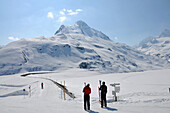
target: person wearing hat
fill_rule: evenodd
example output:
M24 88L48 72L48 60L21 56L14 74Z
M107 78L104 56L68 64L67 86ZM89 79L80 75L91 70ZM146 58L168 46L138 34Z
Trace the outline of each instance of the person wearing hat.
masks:
M105 105L106 108L107 106L106 98L107 90L107 85L106 87L105 82L102 82L102 84L100 88L98 89L101 90L101 106L103 109L103 102Z
M84 110L87 110L86 107L87 104L88 110L90 110L90 98L91 90L90 86L89 88L90 84L88 84L83 88L84 98Z

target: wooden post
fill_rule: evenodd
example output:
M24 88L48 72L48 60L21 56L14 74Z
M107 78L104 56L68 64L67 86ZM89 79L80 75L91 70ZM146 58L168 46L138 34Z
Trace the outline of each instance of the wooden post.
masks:
M62 87L61 89L61 100L62 98ZM61 84L62 86L62 82L61 80Z
M25 98L25 89L23 89L24 95L24 100Z
M66 100L65 93L65 80L64 83L64 100Z
M31 84L29 87L29 97L31 97Z

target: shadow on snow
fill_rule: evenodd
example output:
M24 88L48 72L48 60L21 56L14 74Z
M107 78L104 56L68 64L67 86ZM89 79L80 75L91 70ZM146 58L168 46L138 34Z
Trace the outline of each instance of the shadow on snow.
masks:
M103 109L105 109L111 111L118 111L118 110L114 108L107 107ZM98 113L100 112L92 111L94 110L90 110L86 112L91 113Z
M118 111L118 110L114 108L113 108L108 107L104 108L110 111Z
M98 113L100 112L92 111L94 110L90 110L86 112L91 113Z

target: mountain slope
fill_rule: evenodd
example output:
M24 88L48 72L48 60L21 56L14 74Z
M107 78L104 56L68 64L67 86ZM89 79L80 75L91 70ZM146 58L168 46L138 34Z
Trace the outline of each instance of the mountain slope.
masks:
M170 30L165 29L160 35L159 37L151 37L147 38L141 42L140 42L138 46L138 50L139 50L145 53L146 54L148 54L156 56L156 57L164 59L170 62Z
M124 44L115 43L108 38L107 36L100 32L91 28L85 23L79 20L75 25L71 26L61 26L59 30L56 32L54 36L46 38L42 36L29 39L23 39L9 44L1 49L0 50L0 75L6 75L24 72L41 71L51 71L64 69L75 68L80 68L98 71L106 73L111 72L131 72L148 70L153 69L160 69L165 67L168 68L170 64L165 61L158 58L152 56L146 55Z
M3 46L0 45L0 50Z

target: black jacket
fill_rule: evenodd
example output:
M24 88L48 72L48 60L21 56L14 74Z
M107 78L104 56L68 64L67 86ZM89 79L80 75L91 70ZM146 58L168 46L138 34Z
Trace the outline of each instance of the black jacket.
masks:
M107 86L105 85L100 85L102 86L98 89L101 90L101 94L106 94L107 92Z

